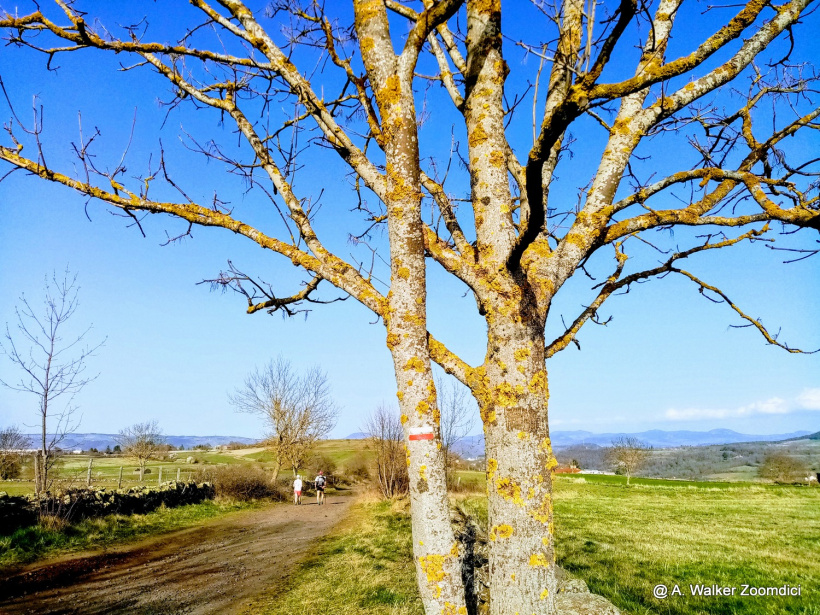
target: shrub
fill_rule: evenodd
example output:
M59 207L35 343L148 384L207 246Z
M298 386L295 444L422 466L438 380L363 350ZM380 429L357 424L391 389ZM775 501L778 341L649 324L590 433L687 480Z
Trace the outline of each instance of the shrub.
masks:
M2 454L0 457L0 480L6 480L19 478L22 470L22 456L15 454Z
M308 466L314 475L318 473L318 471L323 471L325 475L331 475L335 474L338 468L336 462L329 457L320 453L315 453L308 462Z
M248 501L256 499L271 498L280 501L287 499L284 491L273 484L263 469L255 465L233 465L204 468L197 472L197 480L206 480L214 485L216 496L241 501Z
M370 478L370 470L369 465L364 455L359 454L349 462L346 467L346 474L355 481L368 481Z

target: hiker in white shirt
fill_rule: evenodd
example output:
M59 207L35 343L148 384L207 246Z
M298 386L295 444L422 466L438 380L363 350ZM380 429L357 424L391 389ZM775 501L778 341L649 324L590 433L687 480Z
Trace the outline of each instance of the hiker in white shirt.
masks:
M294 495L294 503L297 505L301 504L302 489L303 483L301 476L297 474L297 476L293 483Z

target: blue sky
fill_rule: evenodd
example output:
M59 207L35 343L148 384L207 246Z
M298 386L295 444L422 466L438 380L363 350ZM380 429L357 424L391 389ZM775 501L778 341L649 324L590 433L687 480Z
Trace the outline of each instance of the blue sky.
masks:
M69 267L79 274L81 307L72 325L93 324L92 339L108 338L89 367L101 375L78 396L83 432L115 432L135 422L157 419L168 434L259 436L264 428L256 418L233 412L226 397L252 368L281 353L299 367L319 364L326 371L342 412L333 435L344 436L361 428L365 415L383 401L395 401L395 385L382 324L353 300L315 307L306 318L245 314L241 296L216 292L197 282L214 276L229 260L286 290L298 288L299 277L291 266L228 233L194 228L193 237L163 248L166 237L185 230L178 222L154 216L144 220L146 238L99 202L88 202L70 191L15 173L0 184L0 323L13 325L14 307L21 293L34 300L41 296L44 275ZM729 428L748 433L773 433L820 429L820 355L795 355L770 346L754 331L729 327L741 323L728 308L705 301L690 282L669 277L636 287L627 295L610 299L602 311L614 318L607 327L587 325L579 336L582 351L570 347L549 361L551 427L555 430L624 431ZM166 84L148 71L117 72L119 59L94 52L75 53L59 58L60 71L47 73L41 56L6 48L0 55L0 75L19 115L30 122L33 94L44 107L47 162L66 173L72 170L70 143L77 140L79 110L86 135L96 125L102 132L97 158L103 166L116 164L137 118L128 160L135 174L145 169L160 140L169 152L169 166L196 200L207 202L216 191L241 213L240 218L266 228L276 226L276 216L257 192L245 194L240 182L179 146L180 128L199 137L232 138L212 112L174 111L160 129L165 112L156 99L169 97ZM685 267L721 287L747 312L760 318L792 345L819 349L820 261L817 257L783 266L783 255L756 245L735 247L730 253L696 257ZM431 331L474 365L484 358L485 328L471 297L431 265L429 315ZM327 188L316 229L340 255L362 254L347 242L347 227L355 198L340 162L324 152L310 157L296 184L297 191L321 185ZM581 126L576 149L578 172L563 170L555 193L568 199L587 181L582 165L600 155L595 130ZM556 299L547 338L559 334L561 314L569 321L591 296L589 279L577 275ZM0 388L0 424L35 425L35 399ZM449 131L428 123L420 136L432 143L449 139ZM532 61L511 50L507 56L513 72L533 70ZM522 159L531 130L526 126L510 131ZM151 23L158 36L172 36L173 20ZM659 168L671 167L677 160L668 154L652 161ZM2 379L14 379L10 364L0 357ZM606 274L609 261L592 262L592 270ZM680 230L673 241L683 243L692 236ZM633 256L651 262L652 256L637 250ZM3 99L0 116L5 121L10 113ZM179 7L180 19L194 9ZM511 16L523 27L526 15ZM803 52L816 54L816 41ZM710 30L706 17L698 26ZM804 243L817 237L803 234Z

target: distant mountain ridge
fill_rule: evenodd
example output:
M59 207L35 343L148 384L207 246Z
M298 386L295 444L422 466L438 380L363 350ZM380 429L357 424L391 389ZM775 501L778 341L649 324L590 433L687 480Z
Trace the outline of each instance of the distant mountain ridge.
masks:
M554 448L558 449L580 444L593 444L599 446L608 446L618 437L634 437L656 448L671 448L681 446L695 446L752 442L768 442L804 439L808 436L811 439L820 439L820 432L813 434L808 431L799 431L790 433L761 435L740 433L729 429L715 429L703 432L682 430L675 431L653 430L636 433L594 433L582 430L570 431L552 431L551 441ZM464 438L454 447L460 455L470 457L482 455L484 450L484 436L480 434Z
M820 440L820 431L806 435L799 435L795 437L790 438L786 441L807 440Z
M67 435L60 445L63 450L87 450L91 448L102 450L109 446L113 448L117 443L118 434L86 433L74 433ZM234 436L178 436L170 435L164 437L165 441L175 447L185 446L186 450L198 445L209 444L215 446L226 445L232 442L238 442L244 444L252 444L257 443L259 439ZM36 447L41 438L40 434L24 434L30 439L32 446Z

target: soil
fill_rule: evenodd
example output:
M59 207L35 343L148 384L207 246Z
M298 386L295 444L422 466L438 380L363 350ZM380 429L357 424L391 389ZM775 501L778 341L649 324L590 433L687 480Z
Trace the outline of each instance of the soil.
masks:
M333 497L323 507L308 499L303 505L277 504L263 510L250 511L208 521L199 526L155 537L141 542L102 551L81 553L29 566L6 579L0 579L0 614L100 614L104 613L163 614L237 613L253 602L253 597L281 584L307 554L318 539L329 532L347 513L353 497Z

